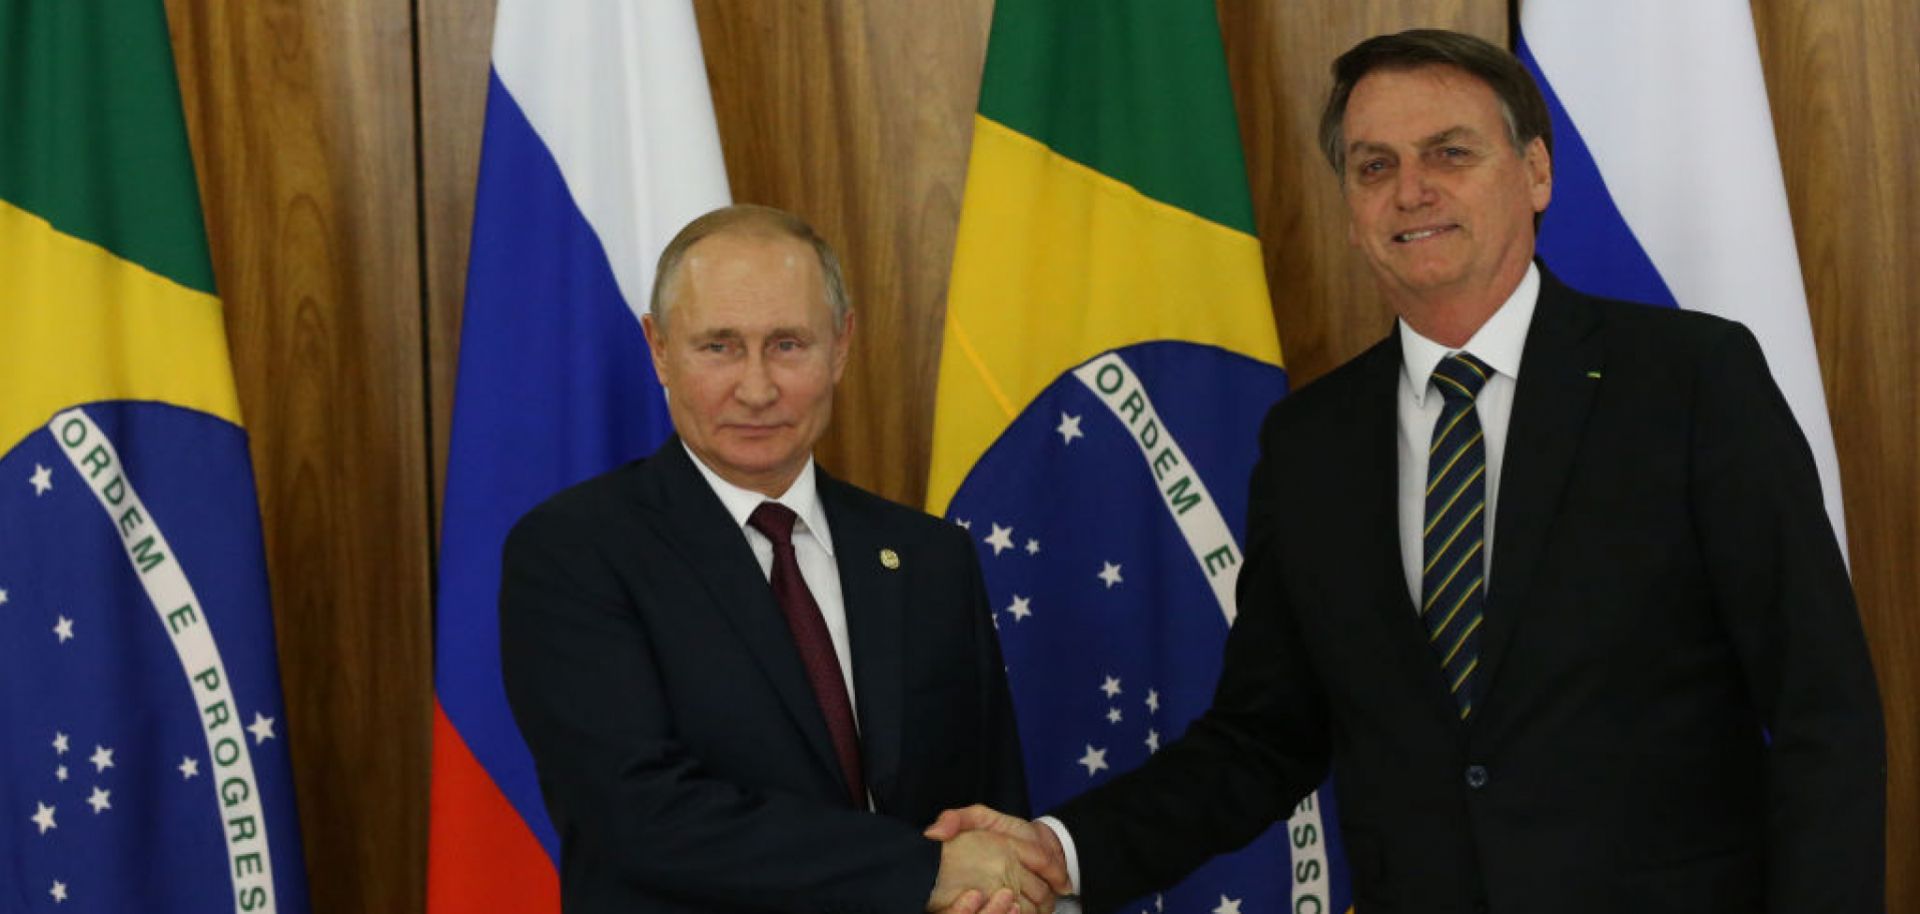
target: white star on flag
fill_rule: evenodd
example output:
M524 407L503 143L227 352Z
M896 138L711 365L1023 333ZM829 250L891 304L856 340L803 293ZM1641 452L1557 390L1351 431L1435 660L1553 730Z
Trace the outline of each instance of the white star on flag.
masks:
M1108 675L1099 689L1110 699L1114 698L1122 692L1121 681L1116 677Z
M971 521L966 519L956 519L955 524L963 529L971 530Z
M50 469L36 462L34 472L30 478L30 482L34 487L36 497L43 495L52 488Z
M1088 777L1091 777L1099 771L1109 767L1105 759L1106 749L1096 749L1090 744L1086 746L1086 751L1077 763L1087 768Z
M1122 582L1121 567L1118 563L1103 562L1103 569L1097 576L1105 583L1108 589Z
M56 635L59 642L64 643L73 639L73 620L63 616L57 616L58 621L52 630Z
M64 733L56 731L52 746L56 752L56 754L63 755L69 751L69 737Z
M190 779L197 776L199 773L197 759L187 755L176 769L181 772L183 780Z
M1110 724L1117 724L1121 722L1123 716L1121 710L1116 707L1111 707L1107 714L1107 719Z
M5 605L8 601L9 597L7 592L4 588L0 588L0 605Z
M1151 712L1158 712L1160 703L1157 690L1150 689L1144 702Z
M1041 548L1037 539L1029 538L1026 543L1025 550L1029 555L1037 555ZM0 590L0 597L4 597L4 592ZM4 599L0 599L0 602L4 602Z
M1004 550L1014 547L1011 540L1012 528L993 523L991 534L984 538L984 542L993 547L994 553L997 557Z
M1022 621L1031 615L1029 599L1015 594L1011 604L1006 611L1017 621Z
M1144 742L1148 748L1150 753L1156 753L1160 747L1160 736L1156 730L1149 728L1147 737Z
M1232 899L1223 894L1220 905L1213 909L1212 914L1240 914L1241 899Z
M63 765L58 765L55 771L55 776L57 781L64 782L68 780L69 776L69 772L67 766Z
M254 736L257 745L275 737L273 727L275 718L267 717L256 711L254 722L245 728Z
M56 880L53 883L49 893L56 903L63 903L67 898L67 888L64 882Z
M97 786L93 790L87 801L96 815L111 808L110 797L110 792Z
M103 772L108 768L114 767L113 750L96 744L96 751L90 756L89 760L96 768L96 772Z
M36 802L36 814L30 818L39 828L39 834L45 834L48 830L58 827L55 818L55 807Z
M1063 411L1061 415L1061 421L1056 431L1063 438L1063 445L1070 445L1073 440L1085 436L1080 428L1081 416L1071 416Z

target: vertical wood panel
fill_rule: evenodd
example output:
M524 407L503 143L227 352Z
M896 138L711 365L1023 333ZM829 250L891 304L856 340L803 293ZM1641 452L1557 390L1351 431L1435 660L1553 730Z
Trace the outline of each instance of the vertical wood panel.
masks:
M421 356L410 10L405 0L356 0L334 4L202 4L174 0L169 8L188 121L259 488L294 768L315 912L410 911L420 908L428 715L426 461Z
M1871 0L1839 5L1802 0L1753 5L1840 465L1854 580L1879 677L1888 730L1888 910L1920 913L1920 612L1920 399L1920 371L1920 317L1913 306L1920 283L1920 180L1915 179L1910 159L1920 144L1920 7L1909 0Z
M415 0L418 12L422 189L424 203L421 233L426 284L427 385L430 403L433 516L437 532L445 480L460 327L489 75L494 5L492 0Z
M944 302L990 14L987 1L898 3L888 0L771 4L747 0L697 0L696 5L734 199L777 206L802 214L842 255L854 299L857 329L853 359L836 397L836 417L819 455L828 468L896 500L918 505L924 496Z

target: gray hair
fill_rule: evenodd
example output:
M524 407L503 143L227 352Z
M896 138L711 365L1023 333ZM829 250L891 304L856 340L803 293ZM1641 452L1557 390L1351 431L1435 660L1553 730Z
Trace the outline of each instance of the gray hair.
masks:
M836 332L842 327L851 305L839 259L829 244L805 221L785 210L754 204L735 204L708 212L690 222L667 244L658 261L649 303L649 314L664 329L666 323L667 291L675 280L688 250L700 241L717 234L737 230L793 238L809 245L817 257L824 279L824 295L831 308Z

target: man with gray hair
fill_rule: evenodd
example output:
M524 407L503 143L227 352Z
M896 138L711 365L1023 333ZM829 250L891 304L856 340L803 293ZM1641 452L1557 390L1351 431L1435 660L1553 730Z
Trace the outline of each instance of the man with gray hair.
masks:
M1293 809L1331 770L1359 912L1878 912L1883 908L1885 745L1873 669L1808 447L1746 328L1711 316L1592 298L1564 286L1534 260L1535 229L1553 191L1548 110L1525 68L1507 51L1456 32L1412 31L1364 41L1337 60L1320 136L1349 210L1348 239L1363 254L1399 321L1382 342L1276 405L1262 430L1234 623L1212 708L1144 766L1065 804L1037 826L977 808L943 815L935 836L989 828L1047 853L1046 878L1099 911L1178 879L1211 856L1245 844Z
M854 322L835 254L804 221L768 207L732 206L695 219L664 250L644 328L677 435L652 456L557 494L518 522L505 545L501 599L503 668L509 700L537 765L542 790L561 841L561 887L565 912L901 912L1019 897L1027 908L1052 904L1047 887L1018 864L1014 842L995 834L939 844L920 833L941 809L978 802L1020 810L1027 802L1011 705L974 549L964 530L837 481L815 466L811 452L830 422L833 389L846 367Z

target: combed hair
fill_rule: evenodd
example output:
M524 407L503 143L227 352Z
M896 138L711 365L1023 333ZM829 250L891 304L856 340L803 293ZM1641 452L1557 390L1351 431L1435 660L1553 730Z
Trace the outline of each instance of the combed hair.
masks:
M1437 65L1455 67L1485 83L1499 99L1512 146L1521 153L1535 137L1542 140L1550 157L1552 149L1551 122L1544 98L1523 64L1511 53L1477 37L1447 30L1418 29L1366 39L1336 59L1332 66L1333 86L1320 119L1319 138L1323 154L1334 171L1344 177L1346 153L1342 122L1353 89L1365 76L1378 71L1402 71Z
M788 237L808 243L816 255L824 278L824 294L831 308L836 329L843 325L850 303L839 259L831 247L807 222L784 210L756 204L735 204L705 213L684 226L667 245L659 257L649 303L649 314L664 328L666 323L667 291L675 279L688 250L700 241L717 234L737 230Z

